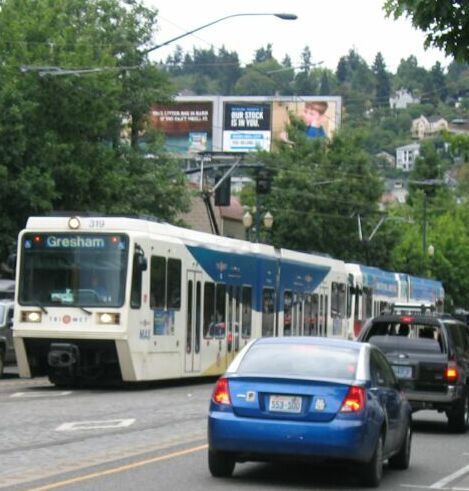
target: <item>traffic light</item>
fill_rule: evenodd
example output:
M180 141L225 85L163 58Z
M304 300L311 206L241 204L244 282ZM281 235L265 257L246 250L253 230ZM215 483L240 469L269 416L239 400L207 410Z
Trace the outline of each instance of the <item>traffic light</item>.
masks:
M215 206L230 206L231 190L231 176L227 176L220 185L215 191ZM222 176L220 175L215 177L215 185L221 180Z
M257 175L256 178L256 194L269 194L271 191L271 184L272 178L270 172L267 170L260 170Z

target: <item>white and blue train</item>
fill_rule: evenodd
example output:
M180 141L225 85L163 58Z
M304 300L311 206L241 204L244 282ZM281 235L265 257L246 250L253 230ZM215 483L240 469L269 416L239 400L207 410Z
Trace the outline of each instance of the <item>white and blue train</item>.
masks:
M239 350L253 338L263 336L316 335L354 338L367 318L377 314L388 304L399 302L423 302L442 307L444 292L440 282L353 264L320 255L302 253L180 228L154 220L122 217L60 216L56 217L31 217L19 236L14 321L14 341L20 375L26 377L47 375L55 384L72 385L82 380L117 379L130 382L221 374Z

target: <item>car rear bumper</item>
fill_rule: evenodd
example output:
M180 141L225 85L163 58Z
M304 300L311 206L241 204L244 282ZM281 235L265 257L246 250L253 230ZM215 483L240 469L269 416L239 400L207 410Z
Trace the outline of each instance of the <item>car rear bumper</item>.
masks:
M364 462L370 460L376 445L379 430L378 426L365 425L363 421L336 418L329 422L299 422L250 418L241 418L230 412L211 411L209 415L208 428L209 447L213 450L233 452L241 456L248 455L248 460L255 460L256 456L261 460L279 457L295 456L300 458L315 459L358 461Z
M464 394L462 386L448 386L446 392L431 392L421 391L405 390L405 394L412 407L413 410L426 409L439 409L444 410L450 408L462 398Z

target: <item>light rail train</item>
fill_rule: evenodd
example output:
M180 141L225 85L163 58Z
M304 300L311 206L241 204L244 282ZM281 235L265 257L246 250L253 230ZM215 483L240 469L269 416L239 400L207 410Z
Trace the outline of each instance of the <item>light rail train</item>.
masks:
M14 319L14 343L21 377L47 376L57 385L72 385L84 381L116 379L131 382L222 374L236 354L254 337L301 335L333 336L354 339L365 319L379 313L386 305L396 302L426 302L442 308L444 293L441 282L344 262L323 255L302 253L181 228L147 218L95 216L29 217L26 228L19 234Z

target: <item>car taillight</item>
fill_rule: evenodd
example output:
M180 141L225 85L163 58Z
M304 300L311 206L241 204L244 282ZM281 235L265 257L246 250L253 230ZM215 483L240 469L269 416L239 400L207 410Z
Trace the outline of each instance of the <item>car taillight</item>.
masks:
M231 405L231 402L229 392L229 386L228 379L224 378L220 378L217 382L213 392L212 399L215 403L220 404L227 405Z
M454 382L458 380L459 374L457 368L454 366L449 365L445 370L444 374L444 378L449 382Z
M363 410L365 406L365 388L357 386L351 386L349 389L347 394L343 401L342 406L340 410L341 413L354 413L359 412Z

